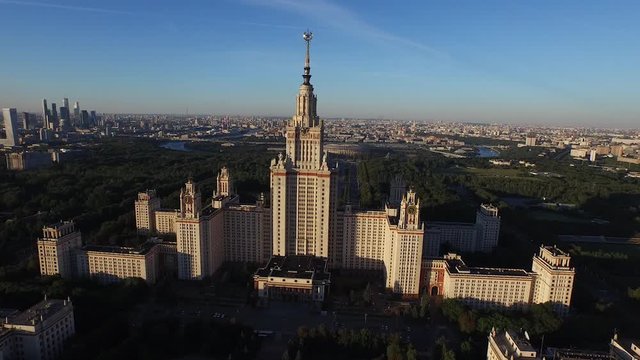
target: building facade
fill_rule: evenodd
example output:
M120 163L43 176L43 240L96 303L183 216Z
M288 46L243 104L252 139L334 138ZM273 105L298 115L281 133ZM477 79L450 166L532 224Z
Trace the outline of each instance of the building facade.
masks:
M271 230L271 212L269 208L264 207L264 201L258 201L257 205L250 205L232 204L224 209L224 255L225 261L234 262L259 263L263 264L268 261L272 253Z
M158 243L152 241L148 241L139 248L134 248L111 246L106 246L86 245L78 252L77 259L77 273L82 277L88 277L93 278L102 283L113 283L118 282L127 278L140 278L151 284L155 283L158 277L159 267L159 255L160 247Z
M257 292L258 298L264 303L271 299L283 299L310 302L323 302L329 291L330 279L330 274L327 269L327 259L319 257L302 255L282 256L276 256L271 258L265 267L258 269L254 275L254 287Z
M12 170L19 171L49 167L53 165L53 153L34 151L22 151L18 152L14 152L5 154L6 159L7 169Z
M574 285L575 269L570 266L570 255L556 247L542 246L536 256L534 256L532 266L532 272L536 274L536 279L532 299L532 303L542 303L551 302L556 312L563 314L568 313L571 301L573 285Z
M156 218L154 213L160 209L160 200L157 196L155 190L145 190L147 191L138 193L138 197L135 203L135 212L136 226L138 233L147 234L154 232L156 228L155 222Z
M165 234L176 234L176 220L180 212L178 209L161 209L154 212L154 219L155 233L160 235ZM136 224L138 221L136 218Z
M171 268L173 264L167 264L165 258L170 262L175 261L175 243L161 241L156 238L151 238L139 247L135 248L113 246L83 245L80 232L76 229L73 221L64 221L43 227L43 236L37 239L38 254L40 271L41 275L59 275L64 278L82 277L89 278L94 278L103 283L112 283L128 278L140 278L150 283L155 283L160 272L165 268Z
M481 204L479 209L476 213L476 224L478 235L478 239L479 243L476 247L476 251L487 252L491 252L498 244L500 229L500 224L501 222L498 209L496 206L489 204Z
M286 128L286 153L273 160L270 169L273 253L275 255L311 255L332 258L329 253L332 239L330 228L336 212L336 171L327 164L327 154L324 150L324 125L316 113L317 98L311 83L309 47L312 33L304 33L307 46L303 78L296 100L296 111Z
M530 360L546 359L567 360L636 360L640 359L640 341L629 339L619 339L616 332L610 342L609 351L604 351L575 348L558 348L550 347L543 349L544 339L541 340L541 347L539 353L532 345L528 334L525 329L521 329L519 333L511 329L499 330L493 328L489 334L488 338L487 353L487 360L515 360L519 359Z
M512 330L497 331L494 327L490 333L488 339L487 356L487 360L538 360L544 358L540 356L527 339Z
M570 256L555 247L547 246L541 246L538 253L533 256L532 265L532 271L519 269L473 267L467 266L459 255L453 254L448 254L440 258L428 258L423 261L421 286L425 292L435 295L441 295L445 298L457 299L473 308L484 309L505 309L522 310L528 308L532 304L551 303L554 311L561 315L566 315L569 309L572 293L575 270L569 266Z
M446 245L451 251L470 252L491 252L498 244L501 219L499 215L499 210L496 206L489 204L481 204L476 213L476 219L475 223L452 222L430 222L427 227L425 237L425 253L431 256L437 256L441 254L443 245Z
M3 108L2 111L3 113L5 136L4 138L0 138L0 145L11 147L19 145L18 123L18 119L17 112L15 108Z
M612 360L640 360L640 339L627 339L619 338L617 332L610 342L610 354Z
M73 221L65 221L43 227L43 236L37 240L39 262L41 275L59 275L64 278L70 278L74 276L76 272L76 252L82 245L81 233L76 229Z
M73 308L70 300L45 299L23 312L15 311L8 311L2 315L2 323L0 327L0 360L53 360L59 358L63 350L64 343L75 334L75 326Z

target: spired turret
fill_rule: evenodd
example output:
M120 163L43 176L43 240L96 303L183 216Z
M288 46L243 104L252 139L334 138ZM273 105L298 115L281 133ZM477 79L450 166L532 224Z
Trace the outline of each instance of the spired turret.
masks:
M296 111L286 130L287 145L286 143L286 155L291 161L292 165L296 168L308 170L317 170L323 168L324 155L323 144L324 137L323 124L319 119L316 111L317 101L313 86L310 82L310 42L312 38L312 33L307 31L302 35L306 43L306 53L303 77L303 83L300 85L299 92L296 98Z

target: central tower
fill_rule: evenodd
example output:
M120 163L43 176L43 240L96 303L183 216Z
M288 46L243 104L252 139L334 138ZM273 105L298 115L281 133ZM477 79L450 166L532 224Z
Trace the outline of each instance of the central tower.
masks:
M324 135L323 128L323 124L319 119L316 110L317 98L313 91L313 86L310 82L310 42L312 38L312 33L306 32L302 35L306 43L306 53L303 80L296 98L296 113L290 121L286 130L286 156L292 160L294 166L300 169L316 170L321 167L324 155L323 150L323 141Z
M317 99L310 81L310 44L313 33L305 32L302 36L306 43L306 53L303 80L296 98L296 111L286 128L286 152L271 162L271 201L273 228L273 255L313 255L328 258L333 257L330 251L338 251L337 247L329 245L333 238L335 211L335 172L327 165L327 154L323 149L324 131L323 122L319 120L316 110Z

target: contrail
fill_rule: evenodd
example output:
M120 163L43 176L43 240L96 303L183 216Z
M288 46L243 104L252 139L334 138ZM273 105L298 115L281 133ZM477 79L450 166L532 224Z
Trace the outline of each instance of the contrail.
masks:
M86 7L67 5L54 4L50 3L40 2L27 1L9 0L0 0L0 4L7 4L25 6L35 7L54 8L68 10L100 13L119 14L130 14L132 13L122 11L106 9L102 8Z

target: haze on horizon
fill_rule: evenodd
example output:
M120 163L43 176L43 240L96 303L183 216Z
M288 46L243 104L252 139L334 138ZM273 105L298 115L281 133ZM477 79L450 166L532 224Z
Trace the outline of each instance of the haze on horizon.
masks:
M0 11L4 16L0 40L4 45L4 54L0 59L0 107L15 107L23 111L39 111L42 97L59 104L64 97L101 112L140 113L218 113L290 116L301 77L304 58L304 43L300 34L308 28L315 33L311 53L311 81L316 89L320 117L355 117L613 127L639 127L640 108L637 104L640 76L639 22L640 2L628 0L509 1L505 0L409 1L391 7L389 2L319 0L165 1L0 0Z

